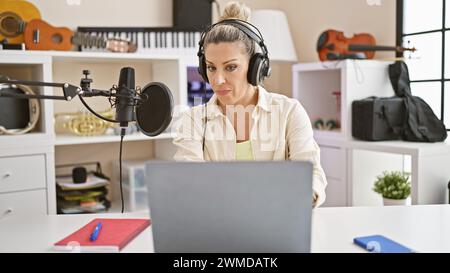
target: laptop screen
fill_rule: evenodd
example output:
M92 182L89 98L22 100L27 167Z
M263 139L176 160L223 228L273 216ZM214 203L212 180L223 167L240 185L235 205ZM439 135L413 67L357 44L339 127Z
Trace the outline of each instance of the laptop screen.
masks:
M308 162L292 161L272 161L265 162L149 162L146 166L148 193L155 252L194 252L198 253L211 252L217 253L234 252L254 253L297 252L310 252L312 197L312 164Z

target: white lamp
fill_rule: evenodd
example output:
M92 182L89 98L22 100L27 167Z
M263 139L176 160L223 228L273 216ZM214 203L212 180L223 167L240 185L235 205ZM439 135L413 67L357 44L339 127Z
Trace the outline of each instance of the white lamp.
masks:
M282 11L276 10L254 10L251 14L251 23L255 25L260 30L269 53L270 60L279 61L297 62L297 57L290 32L286 16Z

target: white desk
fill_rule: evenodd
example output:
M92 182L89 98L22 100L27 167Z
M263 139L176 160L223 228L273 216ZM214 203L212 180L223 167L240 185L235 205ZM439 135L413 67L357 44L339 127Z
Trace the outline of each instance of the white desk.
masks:
M312 243L312 252L366 252L352 243L353 237L377 234L382 234L419 252L450 252L450 205L429 205L425 206L387 207L356 207L322 208L313 210ZM52 244L73 232L96 217L121 218L148 218L147 213L126 213L128 214L70 215L33 216L23 218L9 216L0 219L0 252L50 252ZM151 228L148 228L124 248L122 252L153 252Z

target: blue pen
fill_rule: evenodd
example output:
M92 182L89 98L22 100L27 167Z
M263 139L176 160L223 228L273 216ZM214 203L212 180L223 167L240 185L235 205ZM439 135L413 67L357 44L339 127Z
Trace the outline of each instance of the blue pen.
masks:
M102 223L100 221L96 226L92 233L91 233L90 237L90 241L95 241L97 238L99 234L102 227Z

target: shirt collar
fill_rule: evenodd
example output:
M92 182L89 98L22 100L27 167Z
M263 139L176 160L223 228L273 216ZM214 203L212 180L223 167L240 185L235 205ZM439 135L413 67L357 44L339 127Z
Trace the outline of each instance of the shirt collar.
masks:
M258 107L266 111L267 112L271 112L270 107L271 101L271 97L269 93L262 86L258 86L258 98L257 107Z
M260 108L267 112L271 112L270 109L271 97L269 93L262 86L258 86L258 101L256 107L256 108ZM218 117L223 115L217 101L217 96L214 94L210 99L207 104L207 112L208 120Z

